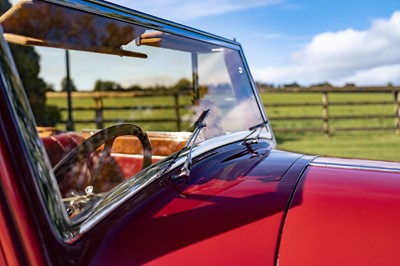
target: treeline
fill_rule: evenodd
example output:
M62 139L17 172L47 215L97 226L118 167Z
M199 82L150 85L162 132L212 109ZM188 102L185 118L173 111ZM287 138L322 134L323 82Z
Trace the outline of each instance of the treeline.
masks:
M118 83L113 81L108 81L98 80L96 81L92 90L97 92L106 91L111 91L115 92L122 91L132 91L153 90L157 90L182 91L190 89L192 86L192 82L188 79L182 78L173 85L169 86L157 85L151 86L147 86L147 87L136 84L125 87ZM70 79L70 87L71 91L78 91L72 79ZM65 77L62 82L62 92L67 90L66 84L67 84Z
M298 88L305 88L303 89L321 87L328 88L332 88L336 87L337 89L337 86L333 85L328 82L318 83L307 86L302 85L296 82L277 85L266 83L260 82L256 82L256 85L259 90L274 89ZM347 83L342 86L344 88L357 88L360 87L353 83ZM393 87L393 84L389 83L385 86L388 87Z
M104 91L109 91L116 92L120 91L124 92L129 91L161 91L180 92L192 89L192 82L186 78L182 78L173 85L169 86L161 85L146 86L142 86L138 84L134 84L129 86L123 86L117 82L104 80L97 80L91 90L99 92ZM256 85L259 90L274 89L297 88L303 88L305 89L319 87L331 88L338 87L333 85L328 82L318 83L307 86L302 85L296 82L278 85L260 82L256 82ZM71 91L78 91L77 87L75 86L74 81L70 78L70 87ZM343 88L357 88L358 86L353 83L347 83L343 85ZM65 77L61 83L61 91L67 91L66 85L67 83ZM52 87L47 87L47 91L55 91ZM394 87L390 83L385 86L390 87Z

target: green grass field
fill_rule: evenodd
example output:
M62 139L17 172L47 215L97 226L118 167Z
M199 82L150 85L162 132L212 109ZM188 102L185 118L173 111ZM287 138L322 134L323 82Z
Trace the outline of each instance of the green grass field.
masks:
M378 130L354 131L345 132L341 131L333 131L328 138L321 132L282 133L276 129L275 134L280 149L295 151L310 154L358 158L382 160L400 161L400 136L395 134L395 130L388 130L382 131ZM273 120L280 116L322 116L322 106L311 106L309 107L267 107L266 112L271 119L272 129L285 128L322 128L322 119L314 120ZM330 106L328 115L391 115L394 111L394 105L356 105L352 106ZM260 94L264 104L297 103L308 102L321 103L321 93L274 93L272 94ZM131 111L108 111L104 113L104 119L125 119L174 118L175 114L174 110L152 110L144 108L143 110ZM337 129L348 127L394 127L394 118L375 118L366 120L356 119L350 119L330 120L330 129ZM141 98L104 99L103 106L109 106L155 105L174 105L173 97L139 97ZM392 101L392 95L388 93L383 94L333 93L329 95L329 102L357 101ZM146 130L175 130L176 122L164 122L162 123L137 123ZM93 99L82 98L74 99L73 107L94 107L95 103ZM73 114L75 119L94 119L94 111L80 111ZM66 99L50 99L48 103L62 107L66 107ZM94 128L95 123L89 124L77 124L75 129ZM59 123L58 128L64 129L65 125ZM62 119L66 119L65 111ZM182 98L181 103L185 102Z
M363 131L339 131L331 133L329 137L325 137L322 133L287 133L275 132L279 148L283 149L311 154L357 158L397 161L400 161L400 136L395 134L394 130L383 131L371 130ZM321 116L322 112L322 106L313 106L309 107L275 107L267 108L267 113L271 120L273 128L302 128L306 127L315 128L322 128L322 120L306 120L274 121L274 117L293 115L294 116ZM342 115L391 115L394 113L394 105L354 105L352 106L331 106L329 109L329 115L335 116ZM262 94L261 96L264 103L297 103L302 102L321 103L321 94L315 93L285 93L283 94ZM393 127L394 123L394 118L375 118L373 119L343 119L330 121L330 128L337 129L348 127ZM377 101L393 101L391 93L371 93L367 94L353 93L331 93L329 96L329 102L341 102L350 101L354 102Z
M321 155L378 160L387 160L400 162L400 154L399 150L400 146L400 136L396 135L392 132L342 132L333 134L329 137L325 137L321 134L311 133L301 135L297 134L275 134L278 142L279 149L294 151L314 155Z

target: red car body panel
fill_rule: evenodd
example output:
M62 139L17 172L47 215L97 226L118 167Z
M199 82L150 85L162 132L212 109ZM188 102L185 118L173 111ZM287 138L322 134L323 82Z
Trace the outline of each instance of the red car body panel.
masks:
M256 158L241 145L231 144L235 147L225 147L213 152L212 160L205 158L194 165L193 174L188 183L181 186L183 197L178 195L173 189L155 188L158 192L131 210L120 210L126 214L118 224L107 229L99 229L108 233L101 242L94 257L95 264L123 264L129 261L135 264L175 265L190 261L193 265L202 265L211 263L236 265L251 264L274 264L279 234L291 192L300 174L311 158L291 153L276 151L268 151L266 156ZM239 166L243 167L243 161L252 166L247 173L233 173L228 170ZM209 169L206 173L203 169Z
M144 182L124 182L108 194L102 194L100 203L94 200L90 209L82 208L81 216L68 213L49 162L54 165L81 141L70 137L60 136L40 141L31 112L8 47L1 36L0 46L0 265L141 265L145 264L162 265L273 265L278 263L282 265L400 265L398 242L400 235L398 227L400 219L400 163L395 163L329 158L317 158L273 149L276 143L264 113L260 114L262 123L233 133L196 143L197 134L192 144L174 155L168 153L166 160L151 166L131 178ZM243 55L239 44L194 30L185 31L184 27L136 12L125 14L123 8L98 1L58 1L59 6L65 5L118 20L152 25L150 29L170 29L173 34L199 41L221 42ZM134 156L114 155L119 167L124 168L124 176L131 176L141 170L141 160ZM190 173L180 178L181 168L186 163L191 165ZM235 72L242 74L243 68L235 66ZM163 158L154 157L153 163ZM266 136L262 131L270 131Z
M315 161L334 164L330 166L311 166L304 174L297 188L289 209L283 230L279 254L279 264L285 265L400 265L400 259L398 248L398 242L400 238L400 232L398 224L400 217L400 201L398 190L400 183L400 173L390 169L399 169L400 163L381 163L357 160L358 166L351 169L350 163L355 161L340 159L328 159L322 158ZM362 168L376 166L386 167L386 169L367 170Z
M381 170L386 172L395 171L399 172L400 167L400 163L396 162L377 161L357 159L343 158L317 157L319 158L314 159L313 162L322 165L330 165L354 170L357 169L372 170L377 171Z
M18 265L19 261L18 257L18 252L17 248L16 248L13 240L14 238L10 231L8 230L8 226L6 221L7 219L7 213L4 212L1 205L0 206L0 232L1 236L0 243L0 265Z
M17 261L21 264L25 259L31 265L43 265L43 260L41 248L37 231L35 228L36 221L33 221L27 207L27 203L23 188L27 189L27 187L20 183L20 180L14 177L21 175L21 169L18 169L18 164L16 160L7 156L13 154L5 151L9 145L3 142L3 138L0 138L0 178L1 184L0 191L6 198L1 195L0 220L0 232L1 237L0 239L1 247L4 252L7 264L12 265Z

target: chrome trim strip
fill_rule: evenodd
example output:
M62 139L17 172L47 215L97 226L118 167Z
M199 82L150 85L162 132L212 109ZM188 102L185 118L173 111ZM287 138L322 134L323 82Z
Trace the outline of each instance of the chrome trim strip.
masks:
M346 164L345 164L325 163L311 162L313 163L309 163L310 166L321 167L332 168L336 168L352 170L357 170L376 171L385 172L396 173L400 173L400 168L381 167L371 166L365 166Z

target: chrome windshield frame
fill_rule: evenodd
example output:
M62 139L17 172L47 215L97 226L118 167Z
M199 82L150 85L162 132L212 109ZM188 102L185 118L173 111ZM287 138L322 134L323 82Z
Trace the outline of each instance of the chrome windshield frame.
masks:
M25 137L20 136L24 141L26 148L26 156L30 158L31 162L32 172L35 177L38 184L37 192L41 194L44 203L51 219L60 239L67 243L71 243L78 239L117 207L121 205L144 187L159 177L156 173L147 178L143 184L134 188L122 198L116 198L110 205L94 211L92 216L76 223L69 220L65 211L62 210L63 202L59 191L56 187L55 178L43 146L37 133L35 134L25 134ZM34 0L58 5L130 23L192 39L195 40L228 48L238 51L243 64L254 96L258 105L262 119L266 122L268 121L254 82L251 77L250 70L244 56L241 45L237 42L166 20L162 19L107 2L96 0ZM249 131L239 131L205 141L193 149L193 158L209 150L241 140L254 138L257 133ZM28 106L28 109L24 110L25 118L31 121L28 125L30 132L36 125L31 111ZM268 132L261 137L267 139L273 148L276 144L271 129L268 124ZM183 152L179 158L172 166L170 171L183 164L188 152ZM0 42L4 46L9 50L2 55L11 58L10 50L2 36ZM43 191L52 191L51 199L46 198ZM22 91L23 96L19 96L23 101L27 102L26 97ZM14 64L14 75L19 80ZM21 115L16 115L16 120L22 120ZM19 121L20 132L24 132ZM148 171L144 170L139 175L143 175ZM30 145L29 142L35 142L34 146ZM35 169L39 164L41 169ZM1 30L0 34L4 35Z
M215 45L232 49L238 51L241 59L253 93L255 97L260 113L264 122L269 121L253 78L242 48L241 44L235 40L232 40L216 35L190 27L138 11L105 1L95 0L70 0L66 1L62 0L37 0L56 4L95 14L102 16L107 17L125 22L136 24L141 26L187 38ZM276 147L276 141L271 127L268 122L267 129L271 134L271 140Z

